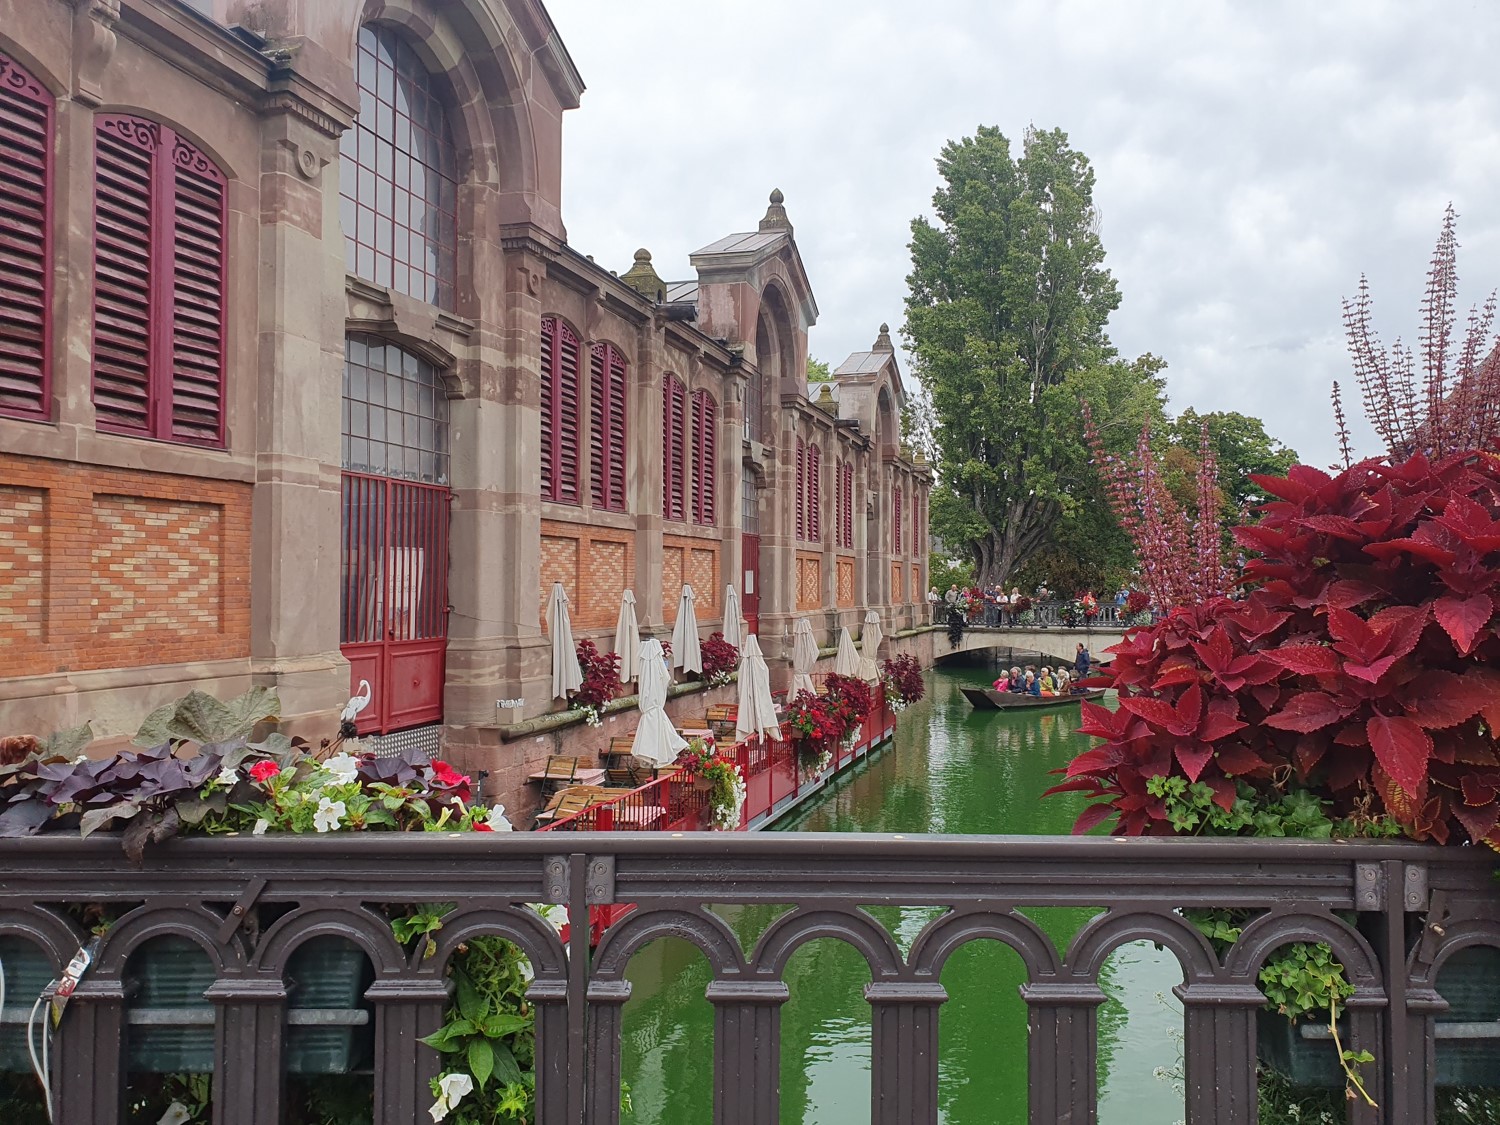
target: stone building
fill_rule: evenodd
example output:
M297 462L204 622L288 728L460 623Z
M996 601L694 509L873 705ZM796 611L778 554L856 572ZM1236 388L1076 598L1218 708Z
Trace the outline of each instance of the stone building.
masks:
M755 229L717 239L690 256L691 280L663 281L645 250L618 276L569 246L560 210L562 119L584 87L540 0L0 0L0 728L40 731L92 719L99 734L129 733L150 708L195 688L226 698L259 683L279 690L290 727L321 733L361 678L374 686L361 726L372 735L435 744L554 711L542 606L554 580L568 588L576 635L610 638L624 590L633 589L643 632L669 631L684 581L694 586L702 634L718 629L729 584L774 659L796 615L810 616L824 644L876 608L887 633L915 623L925 584L928 473L899 443L903 388L887 332L839 366L832 383L807 385L807 336L818 310L779 191Z

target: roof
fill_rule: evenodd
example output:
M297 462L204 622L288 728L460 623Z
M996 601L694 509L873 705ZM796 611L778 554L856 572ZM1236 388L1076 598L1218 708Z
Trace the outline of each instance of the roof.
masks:
M664 303L691 303L696 304L699 294L699 286L696 280L666 282Z
M730 234L692 253L691 258L701 255L746 253L755 252L770 248L788 236L788 232L784 230L774 230Z
M878 373L893 356L891 352L864 351L853 353L834 370L834 375L861 375Z

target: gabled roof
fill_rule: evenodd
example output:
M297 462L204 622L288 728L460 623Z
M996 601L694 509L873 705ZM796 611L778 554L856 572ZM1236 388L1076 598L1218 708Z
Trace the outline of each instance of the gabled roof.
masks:
M861 375L878 373L892 356L891 352L864 351L850 354L832 373L836 375Z
M789 237L788 232L782 230L735 233L725 236L704 247L692 252L690 259L702 256L728 254L755 253L771 248Z

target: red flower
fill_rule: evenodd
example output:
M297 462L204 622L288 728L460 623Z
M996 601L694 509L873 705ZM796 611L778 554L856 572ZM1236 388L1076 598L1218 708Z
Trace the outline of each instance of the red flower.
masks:
M280 773L280 765L273 760L263 760L258 762L250 768L249 775L255 782L263 784Z
M476 821L471 827L472 831L481 832L493 832L494 830L484 821Z
M433 760L432 765L434 779L436 783L446 788L451 788L468 785L470 781L469 776L460 774L444 761L440 760Z

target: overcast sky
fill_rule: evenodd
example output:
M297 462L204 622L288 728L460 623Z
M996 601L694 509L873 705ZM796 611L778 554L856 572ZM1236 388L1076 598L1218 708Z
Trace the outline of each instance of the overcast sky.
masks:
M1253 414L1315 465L1335 456L1327 387L1346 373L1339 302L1368 273L1383 334L1414 337L1424 273L1447 201L1459 209L1460 302L1467 308L1500 282L1500 0L605 0L549 0L549 8L589 88L565 123L564 216L573 246L622 272L643 245L666 280L688 278L687 254L726 233L755 228L772 187L781 187L820 310L811 352L833 363L870 345L882 320L901 325L911 218L929 210L942 144L992 123L1017 142L1028 124L1062 128L1095 165L1104 244L1123 299L1109 330L1123 355L1152 351L1167 359L1171 409L1231 409Z

